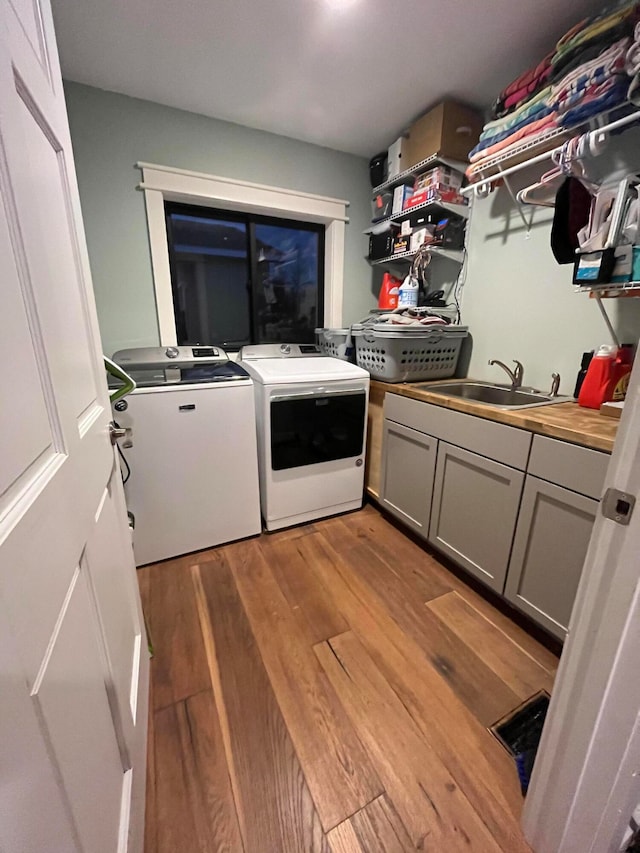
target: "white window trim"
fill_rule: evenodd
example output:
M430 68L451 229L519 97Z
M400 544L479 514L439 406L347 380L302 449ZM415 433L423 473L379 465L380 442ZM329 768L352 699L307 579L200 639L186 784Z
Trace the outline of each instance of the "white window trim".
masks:
M144 191L147 215L160 344L164 346L176 345L177 341L164 206L164 201L173 201L244 212L325 224L325 239L324 326L337 327L342 325L344 249L347 201L307 193L141 162L136 166L142 170L142 181L138 187Z

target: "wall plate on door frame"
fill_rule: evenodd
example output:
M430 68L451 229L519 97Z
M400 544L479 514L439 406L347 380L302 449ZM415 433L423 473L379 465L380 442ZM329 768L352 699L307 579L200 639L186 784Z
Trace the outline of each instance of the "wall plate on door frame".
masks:
M633 511L636 500L635 496L610 487L605 493L602 499L602 513L605 517L625 526L629 524Z

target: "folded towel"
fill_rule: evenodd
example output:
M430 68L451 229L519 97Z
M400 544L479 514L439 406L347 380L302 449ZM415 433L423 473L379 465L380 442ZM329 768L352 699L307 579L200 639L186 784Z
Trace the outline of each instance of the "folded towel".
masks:
M526 138L539 135L557 127L557 118L555 114L551 114L537 121L532 122L509 136L503 140L482 151L477 153L470 157L470 161L474 163L478 160L488 158L505 151L510 147L520 143Z
M619 82L602 95L585 97L579 104L558 118L560 126L569 127L581 123L598 114L612 109L626 101L628 88L628 81L621 77L621 82Z
M602 81L596 80L591 82L585 81L584 85L568 94L568 95L556 103L556 109L558 114L562 114L583 103L603 96L619 85L628 85L628 81L625 75L617 74Z
M499 133L494 133L490 136L483 138L472 150L469 155L470 160L477 153L482 151L508 138L518 131L527 127L551 114L554 110L548 105L542 104L537 106L534 112L524 118L513 126Z
M556 51L552 60L552 64L556 65L567 52L578 46L586 44L590 41L607 33L624 21L637 16L638 4L634 2L626 5L612 12L604 11L601 16L594 18L584 27L577 30L573 28L559 40L556 46Z
M538 65L522 74L502 91L493 106L493 114L496 119L509 112L514 106L519 104L528 96L542 88L552 71L551 60L552 54L548 54Z
M549 97L551 93L551 88L547 86L530 96L518 107L504 117L487 122L480 137L481 140L492 134L492 132L501 132L518 123L529 111L533 112L536 106L545 102Z
M574 92L592 83L602 82L609 77L624 71L625 58L630 44L630 39L626 37L616 42L603 51L594 59L576 68L551 87L551 99L557 103L567 98Z
M610 46L622 38L632 36L634 24L633 20L629 19L602 35L583 44L579 44L568 52L555 63L549 80L551 84L555 84L572 71L581 65L594 59Z

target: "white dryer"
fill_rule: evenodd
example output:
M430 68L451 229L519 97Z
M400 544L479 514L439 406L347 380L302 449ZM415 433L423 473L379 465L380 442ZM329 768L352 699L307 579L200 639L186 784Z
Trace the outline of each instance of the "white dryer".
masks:
M136 563L140 565L261 533L253 382L241 366L229 360L223 350L209 346L123 349L112 359L135 379L138 387L132 394L114 404L114 419L121 426L132 430L131 447L122 451L131 472L125 486L128 507L135 517L134 548Z
M252 376L255 389L261 508L266 528L270 531L319 518L359 508L363 500L365 448L369 383L368 372L352 364L323 354L313 345L281 344L245 346L241 351L239 361Z

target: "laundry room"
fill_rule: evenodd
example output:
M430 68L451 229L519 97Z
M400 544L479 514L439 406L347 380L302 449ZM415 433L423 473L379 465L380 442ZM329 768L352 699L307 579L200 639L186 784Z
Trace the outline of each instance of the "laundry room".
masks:
M640 851L640 801L637 658L640 449L640 375L635 360L640 331L640 3L587 0L437 4L412 0L395 9L377 0L161 4L34 0L35 15L2 0L15 115L33 115L56 156L25 134L33 186L42 186L42 207L25 201L24 216L44 233L55 200L61 233L50 231L47 264L75 257L81 284L59 302L21 285L24 303L41 376L49 333L39 299L58 320L60 389L97 377L95 401L73 402L73 437L52 425L58 456L70 446L95 486L72 563L98 638L100 708L113 743L86 747L96 769L107 753L117 770L102 815L83 788L89 772L56 700L33 714L65 817L50 846L16 817L37 806L37 790L21 798L3 850L157 853L404 853L417 850L556 853ZM38 703L56 656L75 587L60 585L27 684ZM19 142L4 139L0 113L0 140L9 152L0 172L11 241L18 240L22 201L12 224ZM108 461L73 448L94 430L103 435ZM97 350L78 381L69 366L82 347ZM47 425L66 409L47 391ZM63 196L46 184L46 171L64 176ZM76 299L64 349L65 299ZM110 585L93 567L119 565ZM90 530L109 511L111 533Z

